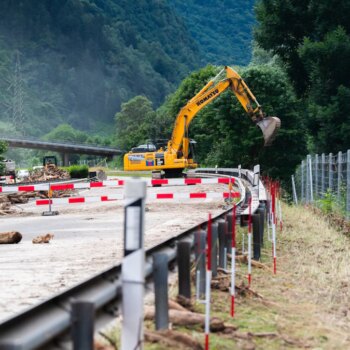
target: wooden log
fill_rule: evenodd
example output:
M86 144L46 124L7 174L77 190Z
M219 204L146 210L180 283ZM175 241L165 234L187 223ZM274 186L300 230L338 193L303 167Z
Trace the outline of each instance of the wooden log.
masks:
M22 234L16 231L11 231L13 232L8 232L0 233L0 244L15 244L20 242L22 238Z
M45 235L41 235L36 237L32 240L32 243L36 244L43 243L49 243L50 240L53 239L54 235L50 233L49 233Z
M205 322L205 315L197 313L186 311L182 311L170 309L169 312L169 320L172 324L182 326L186 326L199 325L204 328ZM210 321L210 327L211 331L216 332L224 330L225 326L223 321L213 316ZM145 307L145 312L144 314L145 320L153 320L155 316L155 311L154 307Z
M158 342L164 345L171 346L182 349L184 348L188 349L199 350L203 350L203 346L199 342L188 335L177 331L171 330L162 330L155 332L145 331L145 339L150 342Z

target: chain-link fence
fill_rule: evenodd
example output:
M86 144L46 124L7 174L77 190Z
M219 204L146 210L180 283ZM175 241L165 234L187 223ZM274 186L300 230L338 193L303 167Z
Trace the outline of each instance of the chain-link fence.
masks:
M293 197L295 203L312 203L318 206L322 206L327 211L337 211L350 219L350 149L345 153L339 152L335 156L331 153L327 155L309 155L301 163L292 177Z

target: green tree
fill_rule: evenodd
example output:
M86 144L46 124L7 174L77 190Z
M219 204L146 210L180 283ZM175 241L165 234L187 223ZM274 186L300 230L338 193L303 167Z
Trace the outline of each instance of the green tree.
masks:
M122 104L120 113L119 111L115 116L116 126L116 146L127 151L131 150L131 148L141 143L143 143L152 137L152 133L157 127L155 116L156 114L152 107L152 102L144 96L136 96L127 102Z
M307 125L310 136L310 150L320 152L334 152L340 149L344 150L350 148L350 139L348 135L348 129L349 119L347 114L348 108L344 100L350 87L350 73L348 68L350 61L350 23L348 19L350 14L350 2L346 0L340 0L336 2L329 0L312 1L259 0L256 10L259 23L255 32L256 39L262 48L267 49L280 56L287 68L288 74L292 80L297 91L303 99L304 107L303 117L307 120Z
M74 129L71 125L67 124L60 124L55 128L44 136L43 138L44 140L53 141L68 141L80 143L84 143L88 140L88 135L85 133L81 131Z

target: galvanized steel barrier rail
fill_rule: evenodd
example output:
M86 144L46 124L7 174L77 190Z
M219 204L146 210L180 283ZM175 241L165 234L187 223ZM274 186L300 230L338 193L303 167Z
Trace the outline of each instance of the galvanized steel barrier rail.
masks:
M72 321L75 316L80 313L88 315L81 322L89 322L89 315L94 318L95 328L99 329L120 314L120 307L122 295L121 270L121 264L118 264L59 294L5 321L0 324L0 350L14 350L68 348L72 349L71 338L79 337L79 327ZM166 254L168 266L176 264L177 252L182 242L190 242L193 249L194 232L198 231L198 227L205 228L209 222L205 221L158 245L146 250L145 276L148 282L153 279L154 269L152 259L156 253ZM240 175L237 169L199 169L199 171L209 174L216 174L232 176L239 175L248 182L253 181L254 173L240 169ZM212 219L212 223L222 220L232 209L231 208ZM244 208L246 204L246 198L242 198L240 205ZM93 305L93 310L89 310L89 306ZM72 337L68 336L71 331Z

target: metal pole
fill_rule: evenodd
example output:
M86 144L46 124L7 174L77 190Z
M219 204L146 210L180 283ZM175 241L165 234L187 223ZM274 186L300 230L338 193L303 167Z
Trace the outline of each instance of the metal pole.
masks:
M331 153L329 153L329 160L328 164L329 168L329 184L328 186L330 191L333 192L333 170L332 166L333 162L333 154Z
M231 214L227 214L226 217L226 222L225 243L228 255L232 253L232 221L233 215Z
M218 224L216 223L212 223L212 246L211 261L212 275L213 277L217 276L218 255Z
M321 158L321 195L323 198L325 191L325 155L326 154L322 153Z
M190 264L191 242L181 241L177 243L177 254L178 274L178 278L179 294L189 299L191 298L191 287L190 272L191 268Z
M297 206L298 205L298 201L297 196L295 184L294 175L291 176L292 180L292 184L293 196L294 202Z
M200 299L204 294L205 296L206 280L206 250L205 252L206 246L206 232L202 230L195 232L195 240L196 240L195 244L196 262L197 266L196 270L199 271L199 281L197 281L199 288L199 291L197 291L197 295L199 295Z
M260 224L260 214L254 214L253 216L252 214L253 238L253 259L258 261L260 260L261 252L261 243Z
M71 316L72 328L73 350L93 350L94 318L94 305L92 302L82 301L73 301L72 303Z
M315 183L314 191L314 195L316 199L319 197L319 189L318 191L319 185L319 174L318 170L319 164L319 157L316 153L315 158L315 170L314 175L315 173L315 178L314 185Z
M306 171L306 202L309 203L310 201L310 178L309 163L309 159L310 155L307 155L305 171Z
M155 295L155 320L156 330L168 329L169 322L168 301L168 258L166 254L162 253L155 253L153 256L154 287Z
M264 235L266 211L266 205L265 203L261 203L259 206L258 211L260 215L260 244L262 248L264 245Z
M146 182L135 179L131 179L126 181L124 189L125 203L124 242L124 257L122 263L122 303L123 317L121 347L122 350L143 350L143 317L144 293L145 273L144 268L145 264L144 241L144 220L146 189Z
M309 172L309 178L310 194L310 202L313 202L313 185L312 168L312 160L311 155L308 155Z
M349 221L350 217L350 150L348 150L347 153L347 195L346 210L347 218Z
M217 221L218 225L218 229L219 245L219 267L221 268L225 268L225 226L226 224L224 220L222 219L221 219Z
M304 159L301 163L301 202L305 202L305 194L304 177Z
M337 179L337 199L340 204L341 190L341 186L342 168L342 153L340 150L338 153L337 163L338 167L337 172L338 170Z

